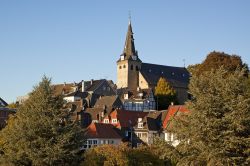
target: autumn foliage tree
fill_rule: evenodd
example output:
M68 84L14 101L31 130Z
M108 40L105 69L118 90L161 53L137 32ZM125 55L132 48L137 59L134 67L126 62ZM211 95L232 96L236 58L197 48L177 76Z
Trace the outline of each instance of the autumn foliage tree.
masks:
M210 53L209 53L204 61L200 64L192 65L188 67L189 70L192 75L197 74L199 75L206 71L209 71L213 69L217 69L220 67L222 67L229 72L233 72L237 69L244 69L242 68L248 69L248 68L247 64L243 63L240 56L234 55L230 55L223 52L220 52L214 51ZM245 70L245 75L247 75L248 70Z
M81 164L84 166L97 166L102 165L107 166L111 165L122 166L128 166L147 165L155 165L159 166L163 165L163 160L159 159L159 157L154 153L151 150L148 146L141 146L137 148L131 148L126 145L126 144L122 144L118 146L114 145L104 145L92 148L86 151L84 155L84 162Z
M55 96L52 88L51 87L51 80L45 76L38 86L34 87L34 89L29 95L29 99L19 107L15 116L11 117L6 127L0 131L0 149L1 153L0 158L0 164L5 165L77 165L80 159L77 154L83 145L83 140L81 134L81 129L77 124L70 122L65 123L64 118L67 114L63 108L63 101L61 96Z
M173 102L176 104L177 102L176 92L175 91L167 81L165 78L162 77L158 80L157 85L155 88L155 92L156 100L158 105L158 109L160 110L167 109L169 105Z

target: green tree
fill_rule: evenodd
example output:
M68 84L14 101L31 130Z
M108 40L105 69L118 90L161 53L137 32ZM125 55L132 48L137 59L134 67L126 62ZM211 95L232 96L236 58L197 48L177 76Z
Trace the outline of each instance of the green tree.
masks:
M158 104L158 109L160 110L167 109L171 102L177 103L176 91L175 93L175 91L167 81L165 78L162 77L158 80L157 85L155 88L155 92L156 100Z
M76 123L67 122L64 120L67 115L67 111L64 111L63 106L63 101L61 96L54 97L53 90L51 87L51 80L44 76L42 80L29 95L29 99L25 103L20 106L15 116L10 118L8 125L0 133L0 146L1 154L0 158L1 164L6 165L6 164L13 165L75 165L79 161L78 152L83 143L80 127Z
M182 142L177 148L178 151L182 153L182 158L177 165L250 165L250 159L250 97L247 91L248 86L246 82L247 78L244 76L245 72L244 70L229 71L221 67L217 70L211 70L200 75L194 75L191 79L189 87L194 99L186 104L191 112L188 114L184 114L175 121L173 125L173 132L177 133L178 137Z

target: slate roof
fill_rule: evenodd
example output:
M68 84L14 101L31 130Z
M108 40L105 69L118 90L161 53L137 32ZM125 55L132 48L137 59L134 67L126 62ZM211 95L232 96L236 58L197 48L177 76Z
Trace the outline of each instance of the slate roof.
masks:
M98 138L111 139L109 138L114 139L122 139L122 138L118 133L113 125L109 124L99 123L91 123L88 127L84 132L84 136L87 138Z
M6 107L8 105L0 96L0 107Z
M180 67L176 67L159 65L146 63L142 63L140 72L149 84L150 85L156 86L158 81L160 77L162 77L166 78L166 80L170 82L170 84L174 87L179 87L186 88L188 87L189 79L189 73L186 68Z
M88 95L88 92L84 92L76 91L75 92L67 93L69 94L65 95L65 97L69 97L72 96L84 98L88 97L89 93Z
M101 116L101 112L106 112L107 113L105 113L103 118L111 112L112 110L107 109L104 111L104 109L102 108L87 108L84 112L84 114L86 114L90 115L92 121L93 120L100 120L98 119L97 118L98 113L100 118Z
M136 130L144 130L157 131L161 129L161 116L162 112L158 111L154 111L152 112L148 112L147 116L146 116L142 119L143 125L143 129L141 129L136 126L135 127Z
M73 91L73 88L74 84L72 83L68 83L70 84L60 84L52 85L52 87L54 90L54 95L58 96L59 95L63 94L67 94Z
M87 91L94 91L100 86L102 86L100 85L106 81L105 79L101 79L99 80L94 80L88 81L84 81L85 89Z
M104 96L100 97L97 101L96 100L95 107L100 107L104 108L105 106L109 108L109 109L113 109L111 108L115 107L116 101L120 99L119 98L118 96Z

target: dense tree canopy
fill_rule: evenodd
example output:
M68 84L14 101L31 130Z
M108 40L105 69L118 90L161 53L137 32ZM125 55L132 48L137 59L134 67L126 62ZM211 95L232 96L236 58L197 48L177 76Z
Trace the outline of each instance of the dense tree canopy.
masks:
M183 156L179 162L178 165L246 165L250 165L250 97L248 91L249 85L246 83L247 79L244 75L245 71L236 69L235 71L229 71L223 68L218 68L217 70L213 70L206 72L199 76L195 75L192 78L190 82L190 91L193 96L193 100L187 103L191 113L178 118L173 127L173 132L177 133L179 139L183 141L177 148L179 152L181 152Z
M218 68L223 66L228 72L234 72L237 68L239 69L248 68L248 66L242 62L241 57L236 55L230 55L223 52L218 52L214 51L210 53L209 53L204 61L200 64L192 65L188 67L188 68L192 75L196 74L200 74L206 71L209 71L213 69L218 69Z
M68 165L76 165L80 158L76 155L82 145L83 141L81 134L81 129L76 124L69 122L65 123L63 119L68 112L63 111L63 101L61 96L57 97L54 97L50 79L44 77L40 83L34 89L29 95L30 96L28 100L18 108L16 115L10 119L7 126L0 133L0 148L1 152L0 161L3 165L9 164L16 165Z
M175 91L167 81L165 78L161 77L158 82L156 87L155 88L155 92L156 100L158 105L158 109L160 110L167 109L168 107L171 103L172 102L176 104L177 102L176 93Z
M118 146L112 145L104 145L89 149L84 155L84 161L81 165L88 166L96 166L103 165L107 166L111 165L124 166L128 166L147 165L155 165L159 166L163 165L163 160L159 159L159 158L150 148L146 146L142 146L138 148L133 148L133 149L124 144Z

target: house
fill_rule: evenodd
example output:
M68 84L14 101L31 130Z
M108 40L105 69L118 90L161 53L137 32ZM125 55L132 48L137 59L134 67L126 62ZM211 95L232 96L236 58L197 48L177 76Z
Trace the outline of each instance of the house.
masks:
M141 143L152 144L153 144L154 138L160 136L161 127L162 122L161 121L161 114L163 113L156 111L152 112L150 112L143 118L138 118L137 126L136 124L134 127L134 132L136 136L134 140L134 141L137 145Z
M105 116L104 116L103 120L98 123L101 123L110 124L114 126L118 129L119 129L124 141L132 142L132 146L136 147L137 146L142 143L147 144L152 144L153 142L154 137L159 136L160 136L161 126L162 122L161 121L161 116L162 112L156 111L147 112L129 111L118 109L116 109L111 112Z
M173 119L179 117L179 116L190 112L186 107L187 106L181 105L170 105L167 112L163 118L163 122L162 126L163 130L161 134L161 136L165 141L170 142L173 146L177 146L180 142L177 135L176 134L171 132L170 130L171 126L171 123Z
M125 110L134 111L144 111L155 110L156 108L156 103L152 89L144 89L136 88L138 89L133 91L129 91L121 92L125 90L123 89L118 90L123 98L122 99L124 107Z
M125 88L132 92L138 88L142 89L150 89L154 90L160 77L164 77L176 91L179 103L183 104L188 98L188 89L189 77L190 77L189 73L185 67L177 67L160 65L154 64L144 63L141 61L135 48L133 33L132 28L131 21L129 21L128 29L124 48L123 52L117 62L117 89L121 89Z
M122 136L118 133L116 128L112 125L111 124L97 123L91 123L84 132L84 137L86 140L86 142L83 148L84 150L93 147L104 144L120 145L118 144L122 143Z
M8 105L7 102L5 102L1 97L0 99L0 129L4 128L6 126L8 118L10 117L8 116L16 113L16 110L14 109L7 108Z

